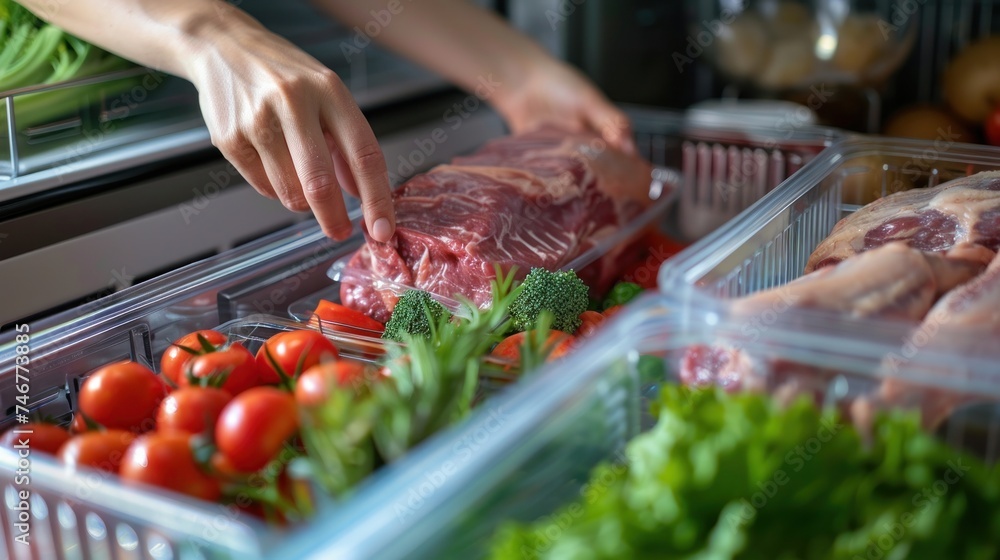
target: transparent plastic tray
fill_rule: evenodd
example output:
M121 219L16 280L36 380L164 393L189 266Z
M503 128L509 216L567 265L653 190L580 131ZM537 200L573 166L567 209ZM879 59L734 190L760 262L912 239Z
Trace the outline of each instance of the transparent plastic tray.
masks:
M465 423L443 434L385 472L356 495L351 513L339 512L285 544L287 557L363 559L481 558L495 530L506 520L533 521L550 514L573 499L581 499L592 468L601 461L613 461L630 439L655 423L646 412L659 384L678 382L677 373L682 356L691 345L725 342L790 363L813 367L835 366L842 372L826 384L821 396L824 404L837 405L869 392L881 381L876 375L883 356L875 344L845 352L829 345L828 334L802 330L796 325L779 325L757 337L746 334L743 320L728 316L725 304L710 300L694 304L666 295L649 295L611 323L588 345L490 402ZM951 447L968 449L993 462L1000 451L1000 413L972 405L957 412L938 433ZM951 379L950 390L978 393L983 400L1000 400L1000 384L990 380ZM638 368L642 354L664 358L663 370ZM924 365L928 371L947 361L945 356L929 355ZM848 324L831 325L833 331L849 328Z
M0 447L0 482L5 499L0 515L6 535L14 535L16 490L27 488L31 493L31 530L33 550L43 559L62 557L55 551L63 551L68 558L75 547L86 557L127 557L131 554L151 558L222 557L245 558L269 557L267 551L288 530L267 526L257 518L228 506L189 499L183 496L149 487L139 489L122 484L114 475L88 469L67 477L64 467L51 457L39 454L30 457L31 481L28 486L16 483L17 453ZM254 355L267 339L281 332L310 328L291 320L265 315L260 315L232 321L217 327L232 342L240 342ZM108 363L104 358L135 359L149 365L148 356L119 352L113 355L83 356L73 364L79 373L59 396L68 397L69 407L57 420L68 426L75 409L77 392L91 372ZM385 353L386 341L325 330L324 334L336 345L342 358L372 364ZM496 364L480 378L476 399L482 401L517 379L517 371L509 368L507 363L486 359ZM18 547L7 539L4 543L11 558L19 558ZM318 508L334 506L318 491ZM152 357L153 369L158 369L158 354ZM172 519L165 521L162 517L164 511L171 512Z
M701 294L724 298L741 297L757 291L782 285L801 276L810 254L827 236L838 221L871 201L900 190L934 186L947 181L984 171L1000 169L1000 151L993 148L965 144L899 139L858 137L843 141L823 153L771 195L760 200L734 220L692 246L661 269L658 281L662 291L694 290Z
M669 261L660 270L659 283L661 292L683 296L685 306L715 306L720 316L737 313L730 300L780 286L800 277L812 252L828 235L838 221L869 202L896 191L929 187L984 171L1000 169L1000 150L984 146L887 138L855 138L841 142L820 155L803 170L731 222ZM980 393L991 394L1000 387L1000 351L988 328L894 320L854 320L831 311L798 308L763 311L752 317L744 313L740 321L748 332L757 333L780 329L811 334L794 336L788 350L803 356L820 357L816 367L827 376L851 370L852 361L877 359L885 364L870 371L874 379L889 372L912 383L906 387L917 389L908 406L923 408L928 402L925 392L938 387L967 390L969 399ZM780 360L767 351L754 354L745 352L754 363L776 368ZM1000 408L985 407L987 414L1000 414ZM772 340L772 347L782 347L782 341Z
M625 248L636 241L644 230L663 221L667 211L674 202L679 192L681 177L678 171L656 167L652 172L649 194L650 206L638 216L613 233L587 248L560 266L558 270L575 270L584 278L588 278L587 268L616 249ZM367 269L352 267L350 261L353 255L349 255L335 262L328 271L328 276L338 284L346 281L355 284L370 284L380 291L387 291L399 296L415 287L388 280ZM465 314L466 310L459 300L460 294L446 294L430 293L432 297L453 313ZM293 310L290 306L289 313L298 317L302 317L302 309L298 305ZM324 290L324 295L330 295L330 290ZM339 302L339 292L337 298L331 301Z
M667 235L679 240L690 237L680 225L680 215L700 213L713 223L696 228L702 230L723 223L762 197L844 135L835 129L802 126L794 129L721 126L707 126L693 122L682 114L637 106L623 106L632 121L639 153L657 167L650 193L660 192L663 184L678 181L674 170L680 170L679 192L670 193L670 197L652 197L658 200L640 218L614 236L588 249L562 268L579 270L653 223ZM355 272L347 268L348 256L332 265L328 274L335 284L290 303L288 315L300 321L310 321L320 300L340 303L340 279ZM455 310L457 303L453 299L439 296L438 300ZM359 271L362 281L375 281L367 271ZM386 285L399 294L406 290L406 286Z
M116 476L91 469L68 476L63 466L51 457L40 453L30 456L31 484L19 484L14 476L19 461L16 452L0 448L0 481L6 501L0 511L5 536L5 550L11 558L32 557L28 548L10 541L17 512L13 509L15 490L28 489L31 494L31 551L35 558L98 558L149 557L153 558L260 557L268 544L281 530L269 527L254 517L227 506L199 501L153 488L138 489L122 484ZM147 346L142 353L105 352L79 357L71 363L74 374L59 394L68 404L66 412L55 419L65 425L69 423L76 406L79 388L92 371L115 360L134 359L158 370L159 354L149 354ZM232 342L241 342L252 354L270 337L279 332L307 328L298 323L264 315L232 321L216 328ZM346 359L368 362L383 352L383 342L328 331L327 335Z

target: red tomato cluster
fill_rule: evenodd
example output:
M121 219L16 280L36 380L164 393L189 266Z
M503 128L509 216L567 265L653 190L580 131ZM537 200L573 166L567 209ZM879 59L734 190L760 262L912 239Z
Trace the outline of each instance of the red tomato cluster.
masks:
M359 362L340 359L336 346L320 332L305 330L282 332L266 340L255 356L240 343L230 343L222 333L208 330L188 334L174 342L162 356L159 375L139 363L127 361L108 365L89 375L80 390L77 411L69 430L45 422L19 426L19 432L31 430L30 436L8 432L0 438L0 445L11 447L28 436L31 449L52 454L71 467L91 467L118 474L125 482L149 484L206 500L220 500L235 481L242 481L273 462L287 445L298 449L299 407L320 407L337 388L354 388L373 379L371 368Z

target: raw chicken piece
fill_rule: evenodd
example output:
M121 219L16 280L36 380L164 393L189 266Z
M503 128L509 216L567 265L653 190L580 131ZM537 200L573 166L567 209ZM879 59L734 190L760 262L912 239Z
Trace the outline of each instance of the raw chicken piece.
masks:
M482 307L490 302L495 263L506 271L516 265L521 278L533 267L558 269L635 218L650 202L651 165L640 158L606 147L593 135L548 129L492 141L473 155L455 159L452 165L439 166L406 182L394 192L397 232L387 244L368 240L351 259L349 267L370 272L374 278L433 292L448 297L463 295ZM370 278L348 279L341 284L341 302L382 322L388 320L397 298L392 290L378 289ZM619 272L618 264L624 247L609 252L579 275L594 290L605 289Z
M855 411L858 421L863 424L870 421L871 408L884 406L899 407L915 407L920 409L925 426L932 429L949 416L953 409L960 404L984 398L979 396L926 387L894 377L909 364L919 364L920 351L940 349L966 356L984 355L986 350L994 348L1000 336L1000 258L995 258L986 271L969 282L951 291L932 308L923 322L904 343L899 352L887 356L882 367L883 374L890 377L883 383L877 396L869 403L858 404ZM953 371L940 371L941 376L952 376L951 382L958 381Z
M760 330L758 323L772 324L788 309L814 309L838 312L854 318L875 318L917 321L923 318L941 295L976 276L984 269L993 252L986 249L963 246L955 249L948 255L924 253L897 241L854 257L835 266L821 269L778 288L757 293L733 302L732 309L737 320L745 319L743 332L751 336ZM732 390L750 389L761 385L756 379L761 371L770 371L769 385L776 387L793 379L804 389L810 386L822 390L830 374L811 367L781 361L766 365L758 363L741 349L720 346L712 347L697 346L689 349L682 361L680 374L682 382L696 385L717 384Z
M1000 172L992 171L954 180L929 189L915 189L889 195L874 202L838 222L831 233L813 252L805 269L805 273L840 262L856 254L873 249L894 241L904 241L913 248L929 252L947 251L962 243L981 245L995 252L1000 249Z

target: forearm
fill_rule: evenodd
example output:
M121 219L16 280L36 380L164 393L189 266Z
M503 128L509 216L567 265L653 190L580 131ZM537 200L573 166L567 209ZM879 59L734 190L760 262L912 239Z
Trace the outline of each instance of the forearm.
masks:
M81 38L132 61L185 78L191 79L188 61L197 53L216 40L220 34L231 30L252 29L260 25L241 11L219 0L76 0L54 3L50 0L19 0L23 5L41 18Z
M320 6L351 28L357 27L365 34L371 33L373 39L388 48L441 75L467 91L474 91L481 79L492 78L501 84L501 90L514 90L525 78L526 71L549 57L535 42L510 27L497 15L465 0L313 0ZM352 41L348 47L356 47Z

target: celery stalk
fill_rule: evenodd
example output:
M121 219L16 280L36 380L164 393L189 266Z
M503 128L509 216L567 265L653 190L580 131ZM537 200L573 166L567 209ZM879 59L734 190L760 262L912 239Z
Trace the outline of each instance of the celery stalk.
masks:
M43 82L53 72L50 62L64 38L64 31L52 26L44 26L35 36L20 58L8 69L0 70L0 89L7 89L38 84Z

